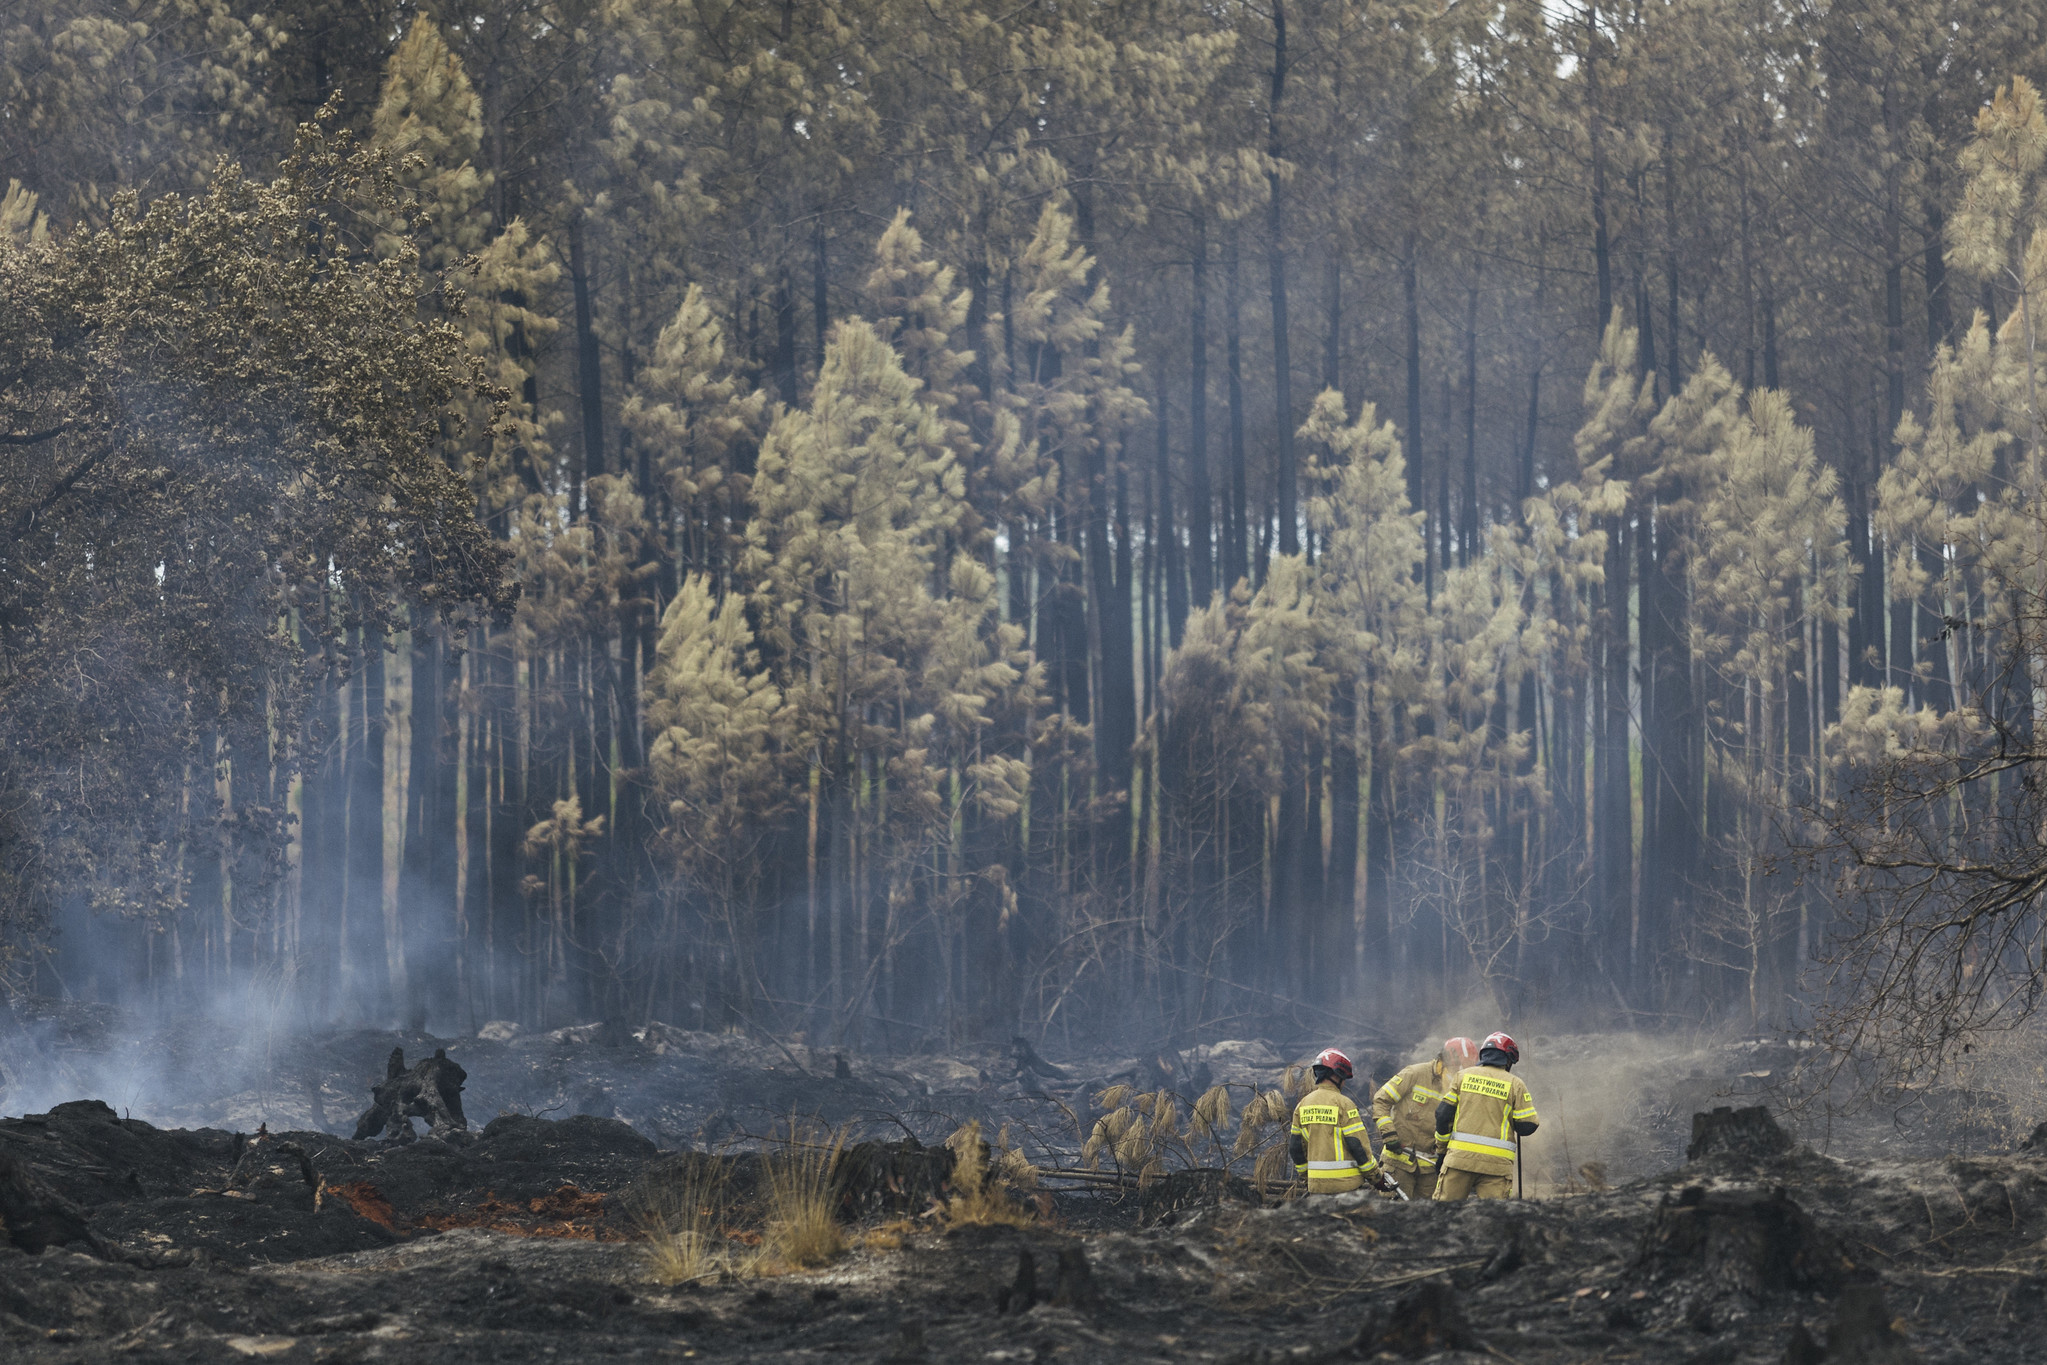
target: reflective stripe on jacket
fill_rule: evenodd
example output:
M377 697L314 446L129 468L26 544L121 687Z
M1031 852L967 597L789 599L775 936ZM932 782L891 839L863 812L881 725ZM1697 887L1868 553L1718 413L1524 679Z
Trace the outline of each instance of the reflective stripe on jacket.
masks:
M1372 1103L1375 1124L1382 1142L1388 1135L1397 1136L1407 1150L1382 1152L1384 1163L1414 1170L1418 1158L1422 1170L1434 1169L1429 1154L1437 1143L1434 1126L1436 1104L1454 1091L1454 1076L1446 1082L1452 1088L1446 1092L1445 1069L1440 1061L1427 1061L1405 1067L1375 1092Z
M1448 1155L1442 1164L1445 1170L1462 1170L1484 1175L1504 1175L1513 1172L1517 1148L1513 1123L1534 1124L1539 1118L1525 1083L1504 1069L1482 1065L1464 1071L1459 1080L1453 1125L1447 1141Z
M1307 1178L1311 1192L1338 1192L1361 1187L1364 1173L1378 1170L1365 1134L1365 1124L1359 1108L1332 1082L1322 1081L1296 1104L1290 1134L1303 1140L1307 1159L1295 1169ZM1353 1161L1343 1147L1344 1138L1355 1138L1366 1154L1362 1165Z

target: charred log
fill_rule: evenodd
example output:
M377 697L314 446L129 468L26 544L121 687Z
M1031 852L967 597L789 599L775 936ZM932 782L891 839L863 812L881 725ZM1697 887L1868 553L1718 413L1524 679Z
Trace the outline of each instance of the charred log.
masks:
M1196 1209L1229 1205L1256 1208L1262 1203L1258 1190L1250 1181L1220 1168L1198 1168L1171 1172L1140 1189L1138 1200L1139 1221L1144 1225L1170 1225Z

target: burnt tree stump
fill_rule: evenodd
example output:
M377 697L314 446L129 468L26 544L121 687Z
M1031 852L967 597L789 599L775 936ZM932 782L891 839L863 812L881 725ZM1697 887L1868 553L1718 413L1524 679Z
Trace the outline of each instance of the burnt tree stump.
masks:
M1017 1271L1012 1284L997 1294L997 1314L1012 1314L1028 1312L1039 1300L1035 1262L1032 1252L1027 1248L1020 1250Z
M1477 1351L1483 1348L1465 1318L1454 1290L1446 1277L1428 1278L1403 1294L1390 1306L1373 1310L1355 1343L1355 1354L1367 1358L1384 1353L1411 1359L1453 1350Z
M244 1147L227 1182L229 1189L248 1191L254 1190L304 1192L309 1199L318 1182L309 1157L302 1145L294 1141L273 1139L264 1128Z
M1680 1307L1738 1296L1756 1305L1793 1291L1835 1292L1845 1280L1843 1251L1781 1187L1765 1192L1752 1189L1712 1190L1693 1185L1664 1200L1655 1213L1629 1274L1632 1281L1660 1288L1665 1304Z
M1074 1245L1058 1250L1054 1290L1049 1301L1053 1306L1069 1308L1085 1313L1095 1312L1103 1307L1103 1300L1093 1278L1091 1268L1082 1245Z
M89 1227L84 1210L37 1178L26 1163L0 1150L0 1239L33 1256L52 1246L79 1244L105 1259L111 1254L106 1243Z
M1858 1281L1845 1286L1837 1303L1835 1321L1829 1326L1824 1345L1814 1340L1802 1323L1795 1326L1784 1357L1786 1365L1916 1365L1922 1358L1909 1340L1895 1329L1880 1282Z
M946 1147L927 1147L911 1138L898 1142L867 1141L853 1145L841 1153L832 1177L845 1215L852 1218L918 1212L945 1198L953 1169L954 1153Z
M362 1140L379 1135L398 1141L410 1141L414 1135L409 1119L416 1117L427 1119L431 1136L444 1137L453 1132L467 1131L468 1125L461 1106L461 1093L466 1080L466 1071L447 1057L444 1049L437 1049L433 1057L407 1069L402 1048L394 1048L387 1062L386 1079L372 1088L372 1105L358 1120L353 1140Z
M1687 1149L1687 1160L1695 1161L1714 1153L1725 1153L1742 1159L1759 1160L1783 1155L1793 1149L1792 1139L1779 1127L1765 1107L1755 1106L1738 1109L1721 1106L1707 1113L1694 1113L1691 1140Z

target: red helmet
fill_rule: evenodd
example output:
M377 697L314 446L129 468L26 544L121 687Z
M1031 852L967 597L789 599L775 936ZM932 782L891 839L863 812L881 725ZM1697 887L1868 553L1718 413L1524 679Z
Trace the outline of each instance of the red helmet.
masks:
M1512 1037L1503 1032L1495 1032L1487 1036L1482 1045L1483 1049L1500 1051L1506 1054L1512 1063L1518 1063L1520 1059L1520 1050Z
M1465 1036L1456 1036L1445 1041L1442 1048L1442 1054L1446 1060L1454 1060L1460 1066L1468 1066L1476 1062L1479 1049L1477 1043Z
M1334 1048L1324 1050L1317 1055L1313 1064L1315 1068L1328 1070L1340 1081L1348 1081L1354 1077L1354 1068L1349 1058L1342 1052Z

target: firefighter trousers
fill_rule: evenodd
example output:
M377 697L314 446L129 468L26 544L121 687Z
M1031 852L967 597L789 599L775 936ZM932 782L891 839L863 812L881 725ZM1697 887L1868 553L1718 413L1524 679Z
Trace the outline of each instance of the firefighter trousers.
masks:
M1513 1178L1510 1174L1488 1175L1459 1169L1447 1169L1442 1171L1437 1179L1433 1197L1437 1200L1449 1202L1470 1198L1483 1199L1506 1199L1513 1195Z
M1410 1200L1419 1201L1432 1199L1438 1178L1433 1167L1425 1163L1417 1163L1416 1167L1410 1168L1397 1162L1385 1162L1384 1168Z

